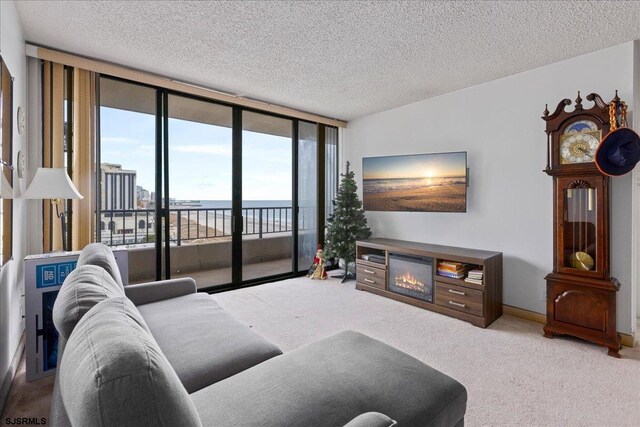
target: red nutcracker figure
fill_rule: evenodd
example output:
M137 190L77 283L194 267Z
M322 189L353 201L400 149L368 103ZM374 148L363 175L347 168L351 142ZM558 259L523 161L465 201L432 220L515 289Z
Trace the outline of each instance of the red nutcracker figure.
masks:
M325 280L328 276L325 270L325 261L326 261L321 243L317 247L317 251L315 256L313 260L313 263L309 269L307 276L312 279L318 279Z

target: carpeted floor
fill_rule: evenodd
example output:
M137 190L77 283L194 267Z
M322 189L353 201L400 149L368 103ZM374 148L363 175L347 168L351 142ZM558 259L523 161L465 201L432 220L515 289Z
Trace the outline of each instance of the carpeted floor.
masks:
M342 284L337 280L315 281L299 278L214 295L215 299L233 315L282 348L285 352L345 329L356 330L394 346L460 381L468 390L469 397L465 426L640 426L640 349L622 348L622 360L608 357L604 348L571 338L557 338L550 340L542 337L542 325L510 316L504 315L486 329L477 328L465 322L371 294L355 290L353 281ZM52 378L24 384L24 362L22 362L0 423L8 416L48 417Z
M640 349L623 348L620 359L609 357L605 348L572 338L545 339L542 335L542 325L505 314L485 330L465 322L361 291L356 291L353 280L342 285L338 280L313 281L303 277L215 295L215 299L237 318L282 348L285 352L345 329L356 330L398 348L458 380L467 388L469 397L465 425L472 426L640 426Z
M53 390L54 380L54 376L50 376L34 381L26 382L26 366L24 353L23 353L4 408L0 420L0 426L18 424L19 420L23 418L37 418L40 424L49 424L49 418L51 402L51 394ZM41 422L44 417L45 423ZM27 423L19 421L23 424Z

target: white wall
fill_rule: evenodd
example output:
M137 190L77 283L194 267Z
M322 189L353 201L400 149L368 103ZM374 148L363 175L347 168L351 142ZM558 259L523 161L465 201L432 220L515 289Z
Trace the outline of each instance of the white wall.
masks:
M636 296L634 300L632 293L632 312L636 312L636 321L635 325L636 329L640 318L640 224L640 168L635 168L632 172L632 217L633 227L632 234L633 238L632 261L632 276L635 281L635 286L633 290ZM633 87L634 95L633 106L633 110L637 112L640 111L640 40L634 40ZM640 114L632 114L632 128L637 130L640 129ZM635 310L633 306L635 300Z
M24 203L19 200L14 200L13 245L13 259L3 266L0 272L0 388L4 382L8 373L10 364L16 352L24 326L22 318L22 292L24 279L23 264L23 259L26 254L26 212ZM0 53L9 70L14 78L13 121L14 125L13 140L13 164L16 164L17 152L26 148L26 135L19 135L16 126L16 114L18 106L26 107L27 90L26 81L27 74L26 69L25 42L14 3L10 1L0 1ZM17 175L14 174L14 187L22 185L18 182Z
M362 186L362 157L388 155L456 151L467 151L470 171L467 213L368 212L367 216L375 236L500 251L504 258L504 282L503 303L545 314L545 275L552 271L552 178L542 172L546 165L546 146L545 123L541 117L547 103L551 112L562 98L575 99L579 89L586 106L592 105L585 99L588 93L597 92L608 102L614 95L614 90L618 88L620 97L632 105L633 42L621 45L459 91L351 121L344 133L345 154ZM618 331L632 333L631 320L636 315L631 310L631 174L612 180L612 274L621 281L622 287L618 295Z

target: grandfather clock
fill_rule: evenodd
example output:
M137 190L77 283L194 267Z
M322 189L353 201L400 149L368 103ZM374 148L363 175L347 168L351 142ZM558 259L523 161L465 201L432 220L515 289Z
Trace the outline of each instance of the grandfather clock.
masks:
M595 104L589 109L584 109L579 91L573 111L564 111L572 103L570 99L563 99L552 114L546 109L542 118L546 121L547 145L547 166L544 172L553 177L554 198L553 207L553 246L553 271L546 276L547 288L547 320L544 329L544 337L551 338L555 335L571 335L607 347L609 356L620 357L619 352L621 339L616 328L616 294L620 286L616 279L610 277L609 264L610 229L609 222L609 188L610 178L600 173L594 161L596 150L603 136L609 132L612 120L616 120L615 108L610 112L609 106L597 93L588 94L587 99ZM617 93L613 101L615 106L620 105Z

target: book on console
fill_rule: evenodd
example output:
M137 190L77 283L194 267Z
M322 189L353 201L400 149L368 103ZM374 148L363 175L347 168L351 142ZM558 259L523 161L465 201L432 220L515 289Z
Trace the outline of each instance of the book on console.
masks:
M441 261L438 263L438 267L441 268L459 269L464 267L464 264L459 262L449 261Z
M437 270L439 271L437 273L439 276L451 278L458 279L464 278L465 275L464 272L458 273L446 271Z

